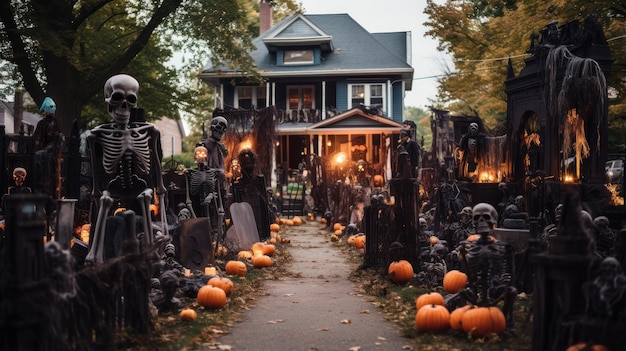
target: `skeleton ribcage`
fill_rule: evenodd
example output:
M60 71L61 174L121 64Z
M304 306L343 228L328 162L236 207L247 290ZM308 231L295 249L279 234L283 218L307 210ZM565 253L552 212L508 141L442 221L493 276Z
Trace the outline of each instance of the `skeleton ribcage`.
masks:
M106 173L110 175L120 175L120 167L132 168L122 170L131 174L148 175L150 171L150 140L149 127L141 127L136 128L123 130L100 130L97 141L102 146L103 152L103 166ZM128 157L132 158L132 162L128 162ZM126 162L123 161L126 157Z
M190 173L190 190L191 194L198 196L205 196L211 193L217 193L217 170L209 169L211 170L192 170Z

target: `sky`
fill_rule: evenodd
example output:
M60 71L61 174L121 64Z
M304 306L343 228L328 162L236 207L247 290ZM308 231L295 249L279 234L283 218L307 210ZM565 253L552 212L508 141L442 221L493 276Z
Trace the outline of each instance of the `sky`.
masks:
M436 98L437 80L435 76L443 74L446 66L454 67L449 56L437 50L438 41L424 34L428 30L423 24L428 18L423 12L426 2L425 0L362 0L358 1L350 0L299 0L305 10L305 14L337 14L346 13L367 30L372 33L410 31L412 38L412 59L410 63L414 70L414 78L412 90L407 92L405 100L405 106L419 107L425 109L429 104L428 99Z

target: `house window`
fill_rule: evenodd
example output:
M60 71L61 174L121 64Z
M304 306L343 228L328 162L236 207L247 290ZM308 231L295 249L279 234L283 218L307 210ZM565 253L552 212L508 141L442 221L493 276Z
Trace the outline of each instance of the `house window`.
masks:
M235 100L237 108L247 109L267 107L266 92L266 87L244 87L237 87L236 92L237 95Z
M288 89L288 110L292 110L313 109L314 103L314 86L291 86L286 89Z
M283 64L287 65L300 64L312 64L314 61L314 57L313 50L285 50L283 58Z
M385 90L383 84L349 84L350 98L351 96L350 106L353 108L357 107L362 104L368 106L375 106L380 108L384 108L385 98Z

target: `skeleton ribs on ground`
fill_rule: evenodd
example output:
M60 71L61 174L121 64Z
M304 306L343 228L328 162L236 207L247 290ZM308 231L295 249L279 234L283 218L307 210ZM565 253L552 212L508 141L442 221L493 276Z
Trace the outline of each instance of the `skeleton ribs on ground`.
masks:
M145 245L149 246L154 243L151 214L149 208L155 187L160 207L159 212L162 225L161 232L167 237L167 222L165 218L164 197L166 190L163 184L161 173L161 158L159 154L160 133L156 127L150 123L130 121L131 111L137 107L139 84L132 76L120 74L108 79L104 86L104 93L109 115L113 118L113 123L103 124L91 130L87 137L89 145L93 170L93 195L97 200L97 217L93 225L90 249L85 261L94 264L102 263L105 259L104 249L106 222L113 207L122 207L136 211L142 218Z

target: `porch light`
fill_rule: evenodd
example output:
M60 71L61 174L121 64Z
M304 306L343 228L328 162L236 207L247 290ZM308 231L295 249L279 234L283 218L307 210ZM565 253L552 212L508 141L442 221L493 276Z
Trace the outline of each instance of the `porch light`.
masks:
M334 162L336 165L340 166L346 161L346 157L345 153L341 152L340 152L335 155Z

